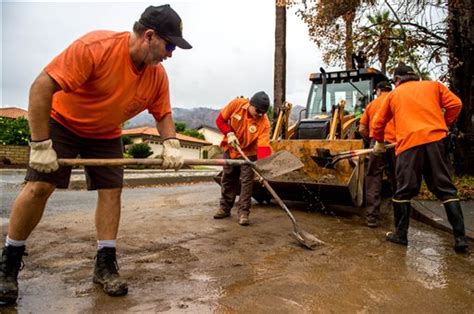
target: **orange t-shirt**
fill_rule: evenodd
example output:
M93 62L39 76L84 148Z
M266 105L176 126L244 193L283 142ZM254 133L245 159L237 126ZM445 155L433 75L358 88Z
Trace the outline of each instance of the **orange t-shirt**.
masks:
M393 117L395 128L397 142L396 147L396 155L413 147L437 141L442 139L447 136L448 127L457 119L462 107L462 103L460 99L445 86L439 82L431 81L408 81L398 86L397 88L387 95L374 121L374 139L378 141L383 141L383 130L386 123Z
M138 71L132 62L129 52L130 32L94 31L76 40L50 63L46 66L45 71L61 86L62 90L54 94L52 106L51 117L76 134L83 137L107 139L121 136L121 128L122 124L142 111L147 109L154 117L158 121L171 112L168 77L165 70L161 64L154 66L147 65L142 71Z
M382 92L381 95L368 104L360 120L360 124L366 125L369 130L369 137L373 139L373 124L375 116L380 108L382 104L384 99L388 94L388 92ZM387 124L384 130L384 141L391 143L396 143L395 130L393 120L390 120Z
M244 98L236 98L230 102L227 106L222 109L220 113L236 136L244 153L248 156L257 156L257 147L270 147L270 123L266 114L257 119L254 119L249 112L249 108L250 104L248 99ZM224 138L221 144L225 151L229 151L231 159L240 157L240 154L229 146Z

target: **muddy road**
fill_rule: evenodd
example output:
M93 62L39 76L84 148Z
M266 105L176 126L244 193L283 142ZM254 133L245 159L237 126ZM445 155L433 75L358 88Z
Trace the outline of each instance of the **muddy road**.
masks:
M276 205L254 205L249 227L237 225L235 211L230 219L216 220L211 218L218 205L219 187L213 183L195 184L128 189L124 190L123 207L118 243L120 273L129 280L129 295L116 298L107 296L91 281L95 251L94 214L95 192L69 191L55 193L48 206L47 213L28 241L28 256L24 258L25 268L20 273L20 298L17 306L0 308L1 313L30 312L66 313L83 312L112 312L265 313L300 313L321 312L325 313L366 312L472 313L474 309L474 255L456 255L452 249L451 235L412 220L409 238L410 242L408 249L384 242L384 233L392 228L387 218L377 230L364 227L364 217L353 214L338 212L334 215L306 212L303 207L289 206L303 229L315 234L328 244L314 251L303 248L291 237L292 225L285 213ZM15 191L7 191L2 196L2 210L9 206Z

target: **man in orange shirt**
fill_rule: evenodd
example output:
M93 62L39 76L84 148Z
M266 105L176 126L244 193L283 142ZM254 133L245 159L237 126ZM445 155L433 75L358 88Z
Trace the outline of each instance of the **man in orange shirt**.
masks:
M270 141L270 125L269 120L266 114L270 104L269 97L264 91L255 93L250 100L243 98L237 98L233 100L225 107L221 111L216 121L216 124L225 137L221 144L224 150L224 158L238 159L242 159L239 153L234 147L238 144L246 156L253 161L269 156L271 154ZM221 182L221 190L220 207L213 217L216 219L220 219L228 217L234 204L236 196L239 192L237 189L240 179L240 194L239 199L238 222L241 226L249 225L249 218L254 176L253 168L249 165L244 165L239 167L228 166L224 166Z
M393 181L394 177L395 160L394 149L389 149L386 153L380 154L370 153L365 180L366 190L366 212L367 226L371 228L377 227L377 223L380 211L382 183L384 169L386 169L390 180ZM377 84L376 89L377 98L368 104L360 120L359 131L364 138L371 140L371 148L375 143L373 136L373 121L383 101L392 88L388 81L382 81ZM385 142L390 143L395 143L395 137L393 121L390 121L385 128ZM393 189L395 187L394 181L392 182Z
M183 162L171 112L168 78L161 62L171 57L176 46L185 49L193 48L182 36L181 17L168 5L148 7L133 27L133 32L94 31L79 38L48 64L32 84L30 91L28 116L31 134L29 166L26 177L27 183L15 201L9 222L8 233L0 262L0 302L11 304L17 301L18 291L17 277L25 250L26 240L41 219L47 200L56 188L67 188L72 167L58 167L57 158L74 158L79 155L83 158L122 158L121 126L124 122L146 109L154 116L157 128L163 141L163 167L179 169ZM106 293L115 296L128 293L128 283L119 276L116 258L116 241L120 219L123 172L122 167L85 167L88 190L98 190L98 198L95 219L97 234L97 253L93 281L101 285Z
M468 247L467 239L465 235L464 221L460 202L457 196L457 190L451 179L443 139L447 136L448 126L454 123L460 112L462 105L461 100L442 84L434 81L420 81L411 67L401 64L395 69L394 78L396 89L387 96L374 122L374 138L377 142L374 147L375 152L383 152L384 129L386 124L393 118L396 136L396 167L397 189L393 197L395 232L388 232L385 240L406 246L408 242L407 237L410 213L410 200L418 194L423 176L429 190L439 199L443 202L448 219L452 227L455 240L454 249L458 252L466 251Z

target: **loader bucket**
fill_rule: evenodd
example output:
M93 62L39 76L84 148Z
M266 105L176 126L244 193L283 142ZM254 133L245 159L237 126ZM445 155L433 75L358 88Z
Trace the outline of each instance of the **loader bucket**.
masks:
M321 201L331 204L351 205L361 206L363 201L364 167L363 160L359 158L344 160L336 164L334 169L329 169L320 166L311 158L319 148L327 149L332 153L360 149L364 148L362 140L279 140L272 142L272 150L277 151L284 150L288 151L300 159L305 164L303 168L279 176L268 178L268 180L279 196L283 199L288 200L310 202L308 203ZM262 190L258 184L254 184L254 190L253 197L257 200L268 200L269 196Z

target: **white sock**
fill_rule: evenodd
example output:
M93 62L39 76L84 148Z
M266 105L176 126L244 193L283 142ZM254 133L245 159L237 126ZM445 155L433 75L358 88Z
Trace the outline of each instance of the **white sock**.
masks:
M15 240L11 239L7 234L5 245L6 246L11 246L16 247L25 246L26 242L26 240Z
M97 249L99 250L105 247L111 248L115 248L116 246L116 240L97 240Z

